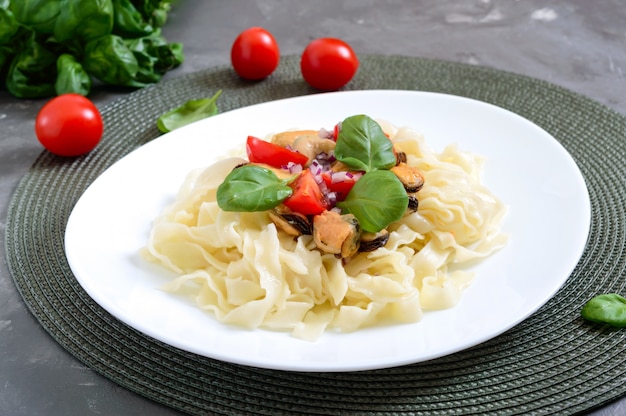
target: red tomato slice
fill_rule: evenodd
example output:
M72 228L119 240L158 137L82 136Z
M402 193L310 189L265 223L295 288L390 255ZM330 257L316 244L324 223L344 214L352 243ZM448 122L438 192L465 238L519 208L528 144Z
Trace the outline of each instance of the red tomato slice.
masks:
M246 145L246 149L249 160L254 163L262 163L279 168L284 168L291 162L296 164L305 165L308 161L308 157L303 154L261 139L253 136L248 136Z
M322 194L320 187L316 182L311 171L307 169L301 173L297 179L291 185L293 191L292 195L282 202L283 204L293 211L306 215L315 215L320 214L327 209L327 204Z
M343 177L340 181L333 181L333 179L330 172L324 172L322 175L325 184L329 191L335 193L337 201L343 201L346 197L358 179L361 175L357 174L356 176L352 178L348 176ZM342 172L338 174L346 175Z
M340 128L341 127L340 123L338 123L334 126L333 133L333 139L336 143L339 134Z

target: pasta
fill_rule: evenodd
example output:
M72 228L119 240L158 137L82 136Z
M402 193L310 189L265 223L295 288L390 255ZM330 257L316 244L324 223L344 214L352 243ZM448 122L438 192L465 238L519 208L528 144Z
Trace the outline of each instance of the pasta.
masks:
M382 323L408 323L420 321L425 311L451 308L460 301L463 291L474 280L474 273L465 269L475 262L488 256L505 245L507 237L500 229L507 207L481 184L482 157L460 151L454 144L439 153L429 148L420 134L408 128L398 128L381 120L380 125L392 140L395 149L406 153L408 165L419 167L426 181L418 194L419 209L389 226L389 240L385 246L345 259L317 250L310 234L295 238L278 230L266 212L227 212L220 209L216 201L216 190L227 174L245 159L228 157L205 169L191 171L173 203L154 221L144 253L146 258L171 270L179 276L165 285L164 291L188 293L198 307L211 312L221 322L238 326L290 332L300 339L315 340L328 330L347 332Z

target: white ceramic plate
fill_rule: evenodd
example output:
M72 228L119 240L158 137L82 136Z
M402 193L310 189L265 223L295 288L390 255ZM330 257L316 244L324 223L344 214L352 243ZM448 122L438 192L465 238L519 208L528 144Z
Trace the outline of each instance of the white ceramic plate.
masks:
M126 156L103 173L83 194L70 216L66 232L66 255L79 283L96 302L120 320L154 338L181 349L225 361L273 369L307 371L348 371L381 368L423 361L460 351L489 339L518 324L550 299L568 278L584 250L590 223L590 204L584 179L572 158L556 140L538 126L509 111L479 101L435 93L378 90L320 94L270 102L227 112L185 127L154 140ZM507 246L477 267L477 276L458 306L445 311L427 312L420 323L365 329L346 334L328 333L316 342L301 341L286 333L242 329L221 324L210 315L177 296L158 290L172 276L157 266L144 262L138 253L146 243L152 220L172 201L186 174L193 168L211 165L217 157L242 144L249 134L260 136L292 128L332 128L336 122L355 114L364 114L423 132L428 144L440 151L446 144L458 143L459 149L487 156L483 182L510 207L503 229L512 236Z

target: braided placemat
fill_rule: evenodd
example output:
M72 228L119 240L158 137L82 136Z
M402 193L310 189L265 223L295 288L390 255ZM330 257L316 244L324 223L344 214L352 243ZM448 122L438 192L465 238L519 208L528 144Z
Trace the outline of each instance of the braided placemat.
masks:
M137 147L158 136L155 121L157 116L189 99L207 97L222 89L219 105L221 112L265 101L314 93L301 79L297 57L284 57L278 70L265 82L244 83L226 66L198 72L142 89L102 109L106 131L99 148L79 159L61 159L44 151L18 186L10 205L5 235L8 265L23 299L44 328L66 349L88 366L130 390L189 414L417 414L440 415L494 414L577 414L626 394L626 331L587 324L580 319L580 307L597 293L626 292L625 253L626 235L626 118L596 102L555 85L527 77L476 66L406 57L361 56L361 68L347 89L398 89L432 91L460 95L492 103L517 113L549 131L572 155L586 179L591 199L592 219L588 245L577 267L557 295L527 320L500 336L468 350L431 361L389 369L348 373L301 373L266 370L230 364L188 353L158 342L116 320L92 300L78 284L67 263L63 245L65 226L72 208L85 189L103 170Z

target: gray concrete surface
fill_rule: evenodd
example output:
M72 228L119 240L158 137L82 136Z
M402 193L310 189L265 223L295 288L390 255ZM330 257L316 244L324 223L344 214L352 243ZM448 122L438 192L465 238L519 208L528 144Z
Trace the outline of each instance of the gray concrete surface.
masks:
M323 36L343 37L359 53L397 54L441 59L491 67L523 74L551 82L592 98L626 115L626 8L623 0L552 0L471 0L467 1L403 0L317 0L230 0L180 0L173 10L163 33L168 39L185 44L186 63L165 77L169 78L229 62L230 45L240 31L250 26L263 26L272 32L279 41L282 54L299 54L310 39ZM178 413L120 387L84 366L52 340L28 311L14 285L7 269L3 237L0 244L0 414L8 416L29 415L174 415ZM19 100L0 90L0 233L4 235L8 203L18 182L42 150L34 135L34 119L44 100ZM101 107L126 94L112 89L98 89L90 97ZM626 416L626 399L612 403L594 412L595 416Z

